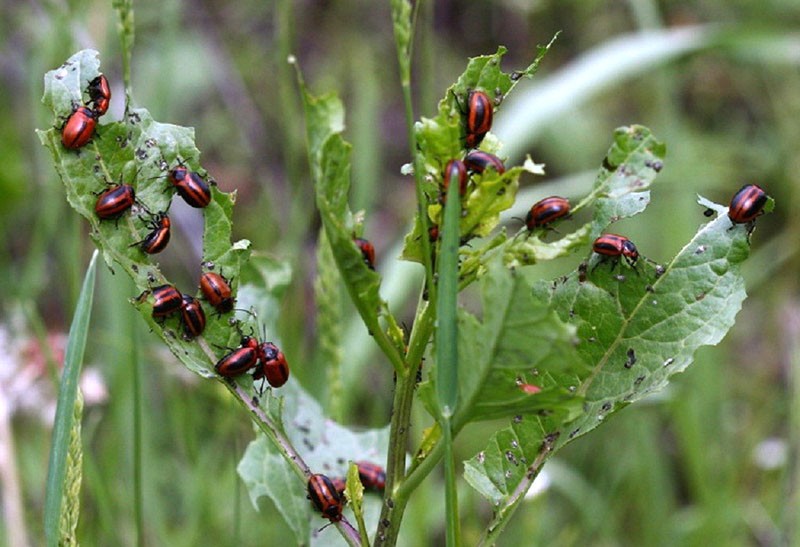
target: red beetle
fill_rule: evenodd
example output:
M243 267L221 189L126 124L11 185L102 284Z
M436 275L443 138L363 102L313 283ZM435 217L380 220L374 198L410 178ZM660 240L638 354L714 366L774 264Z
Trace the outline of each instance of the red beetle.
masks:
M183 301L181 293L172 285L166 284L152 289L152 293L154 300L152 314L153 318L164 318L180 311Z
M383 491L385 488L386 474L384 469L380 465L365 461L356 462L358 469L360 479L365 488L379 491Z
M111 96L111 92L108 80L102 73L89 82L87 90L88 94L93 105L93 110L95 117L99 117L105 114L109 108Z
M95 212L100 219L107 220L117 220L128 210L135 204L135 190L131 185L125 184L117 184L111 186L106 190L99 194L98 198L95 205Z
M226 313L232 311L234 304L234 300L229 282L222 275L212 272L206 272L201 275L199 287L206 300L220 313Z
M446 195L451 182L457 181L459 186L459 193L462 197L466 194L468 181L467 170L465 164L461 160L453 159L448 162L445 168L443 177L442 192L443 200Z
M130 246L138 245L146 254L155 254L159 253L165 249L170 240L170 234L171 222L165 211L155 216L148 224L152 231L141 241L133 244Z
M276 345L270 342L266 342L258 345L258 356L260 363L253 375L253 381L265 378L271 386L277 388L282 386L288 381L290 370L284 354Z
M67 119L62 129L62 144L69 149L78 149L84 146L93 136L96 126L96 116L92 110L84 106L80 106L74 110L72 114Z
M211 198L211 192L208 184L198 173L190 171L185 165L180 165L169 171L168 176L169 182L174 185L178 193L184 200L189 205L196 208L203 208L209 205Z
M556 196L552 196L535 203L527 214L525 222L528 229L529 230L545 226L553 222L570 214L570 204L568 200L564 198Z
M733 197L730 203L728 214L731 221L735 224L747 223L752 221L763 213L763 208L767 201L768 197L765 191L758 186L753 184L743 186Z
M371 270L375 270L375 250L373 244L369 240L362 238L354 238L353 240L354 242L361 252L365 263Z
M254 338L247 336L243 336L240 343L240 347L225 355L216 363L215 368L216 372L224 377L233 377L238 376L257 366L259 353L258 349L258 341Z
M466 120L466 144L468 148L474 148L478 146L483 139L485 135L491 128L493 116L493 106L490 98L484 91L472 91L468 94Z
M610 258L614 260L613 269L618 261L620 257L624 257L628 264L635 269L635 265L640 255L635 245L626 237L614 234L603 234L594 241L593 246L593 251L601 256L601 262L606 259ZM600 261L595 267L600 264Z
M190 295L182 294L181 319L186 337L190 338L194 338L200 335L204 331L206 324L206 318L201 303Z
M499 174L503 174L505 171L505 167L502 161L496 155L480 150L473 150L467 154L464 160L464 163L468 170L472 172L482 174L488 168L492 168Z
M343 501L336 486L331 479L324 475L320 474L314 474L309 477L307 486L308 496L316 510L320 512L324 518L326 518L332 522L338 522L342 520Z

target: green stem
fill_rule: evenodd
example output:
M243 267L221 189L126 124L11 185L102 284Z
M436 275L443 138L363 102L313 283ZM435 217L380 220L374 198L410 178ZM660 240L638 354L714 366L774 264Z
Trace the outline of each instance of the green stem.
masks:
M131 369L133 392L133 461L134 489L133 493L134 499L134 518L136 525L136 544L141 547L145 545L144 501L142 473L143 469L142 458L143 445L142 440L142 430L143 424L142 407L141 365L137 348L135 329L131 323L134 339L132 347L132 365Z
M444 436L443 438L445 450L444 460L445 470L446 514L447 523L446 526L446 543L447 547L456 547L461 544L460 534L457 489L456 484L456 470L455 459L453 451L453 445L452 430L449 417L445 417L442 422Z
M406 374L397 376L397 380L393 403L393 411L390 425L389 454L387 466L386 498L379 521L375 545L395 545L405 508L413 489L404 488L405 459L410 427L410 419L417 376L417 371L421 368L423 354L433 332L435 307L426 302L421 297L418 309L421 310L413 324L406 361L408 365Z

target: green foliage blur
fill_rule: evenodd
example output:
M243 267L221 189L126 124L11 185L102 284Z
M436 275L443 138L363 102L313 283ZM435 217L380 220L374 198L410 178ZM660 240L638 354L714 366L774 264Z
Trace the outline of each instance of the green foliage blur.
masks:
M545 470L550 484L520 509L500 540L503 545L718 545L800 543L800 472L800 291L798 284L799 195L800 95L800 5L790 0L571 2L474 1L424 2L418 19L414 67L417 116L429 115L470 56L494 52L499 44L508 46L505 68L523 68L557 31L562 31L533 81L522 82L514 95L541 92L532 123L520 129L503 116L514 104L502 105L495 115L496 133L512 151L546 164L547 178L523 179L516 215L547 194L584 195L618 125L637 123L650 127L668 146L667 156L646 213L619 224L643 254L659 262L669 259L705 219L695 194L725 203L742 184L758 183L777 200L775 212L760 219L752 237L753 253L745 267L749 295L736 325L720 346L700 351L695 364L663 393L631 409L566 449ZM292 357L292 375L325 402L327 398L324 366L315 344L313 285L315 248L319 226L307 164L300 100L286 56L295 54L312 91L337 91L346 104L346 138L353 143L352 210L366 210L365 234L376 246L383 293L399 316L410 321L415 293L401 282L414 267L399 269L396 258L415 209L413 185L399 170L409 160L388 4L367 1L136 3L132 93L135 105L147 107L159 121L195 127L203 164L225 191L238 190L233 239L250 238L254 250L284 259L295 272L280 313L282 349ZM114 93L108 118L119 119L123 105L117 22L109 2L79 0L66 3L6 3L0 22L3 55L0 122L0 275L6 280L0 311L0 396L9 413L0 415L0 444L14 449L0 492L6 513L0 525L4 545L41 544L43 492L58 358L92 246L86 223L67 206L63 188L33 130L56 124L41 103L43 75L79 48L97 48ZM122 277L101 266L85 369L96 374L94 384L84 384L84 481L78 537L87 545L134 545L137 532L132 485L141 472L144 543L156 545L258 545L291 541L290 533L268 501L255 513L236 474L236 465L253 433L249 420L216 383L189 376L139 320L127 300L136 294ZM345 405L335 410L345 424L380 427L387 424L393 374L354 314L342 330ZM192 287L199 277L200 217L185 209L171 211L177 229L160 265L181 287ZM441 545L443 532L439 485L434 480L413 497L400 534L407 545ZM459 486L465 545L474 543L493 510L463 482ZM141 409L142 463L134 468L134 409ZM481 449L467 432L456 440L457 462ZM141 362L142 402L133 405L134 361ZM541 278L560 276L575 264L543 265ZM499 424L470 425L486 432Z

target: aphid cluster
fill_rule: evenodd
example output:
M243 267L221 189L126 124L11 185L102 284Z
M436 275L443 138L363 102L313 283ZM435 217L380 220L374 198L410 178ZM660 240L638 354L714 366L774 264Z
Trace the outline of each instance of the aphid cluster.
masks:
M200 297L220 315L234 311L235 300L230 281L220 273L205 271L201 274L199 284L200 298L180 292L174 285L166 284L145 291L141 297L152 296L152 317L161 323L177 314L186 339L190 340L201 335L206 327L206 316ZM164 251L169 243L172 223L166 211L153 213L137 199L134 185L121 182L114 184L109 183L104 191L100 192L95 203L95 213L99 219L117 221L137 203L144 212L144 224L148 231L143 239L131 245L150 255ZM234 377L254 369L253 380L266 380L272 387L280 387L288 381L289 369L284 353L272 342L258 342L255 338L242 336L240 347L222 357L214 368L224 378ZM96 120L108 110L111 94L108 81L104 75L99 75L88 83L86 91L89 99L83 106L77 107L62 128L62 142L67 149L78 149L86 144L94 134ZM166 179L173 190L191 207L202 209L211 204L212 194L209 182L198 173L190 170L180 159L177 165L167 170ZM370 266L374 265L374 248L365 240L358 244Z

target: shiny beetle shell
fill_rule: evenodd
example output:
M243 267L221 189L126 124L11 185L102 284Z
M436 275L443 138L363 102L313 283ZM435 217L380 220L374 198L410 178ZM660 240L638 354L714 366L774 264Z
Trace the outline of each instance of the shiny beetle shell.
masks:
M115 220L119 218L135 204L135 191L131 185L125 184L118 184L110 187L99 195L95 205L95 213L100 219L107 220Z
M750 222L763 213L763 208L767 201L768 197L765 191L758 186L753 184L744 186L732 197L728 212L728 216L733 223L738 224Z
M83 147L93 136L96 126L96 117L93 111L87 107L81 106L76 109L67 119L62 129L62 143L65 148L74 150Z
M314 474L309 477L307 487L308 493L308 497L311 501L315 509L321 513L323 517L333 522L339 522L342 518L343 501L339 492L331 479L324 475L320 474Z
M529 230L545 226L553 222L570 214L570 204L568 200L564 198L556 196L551 196L536 203L532 206L526 217L526 225Z

